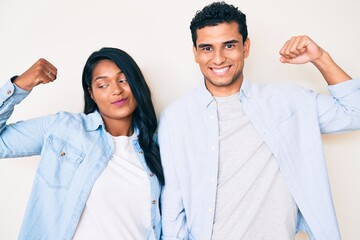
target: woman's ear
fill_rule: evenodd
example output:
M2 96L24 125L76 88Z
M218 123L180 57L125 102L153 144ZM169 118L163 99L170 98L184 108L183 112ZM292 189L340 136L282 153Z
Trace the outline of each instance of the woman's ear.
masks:
M88 89L87 89L90 95L91 98L95 103L96 101L92 92L89 86Z

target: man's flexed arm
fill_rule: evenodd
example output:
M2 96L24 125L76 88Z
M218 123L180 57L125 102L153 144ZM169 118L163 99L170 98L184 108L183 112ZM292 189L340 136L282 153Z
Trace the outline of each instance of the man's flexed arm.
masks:
M315 43L312 39L305 35L301 36L297 36L293 37L286 42L279 52L281 56L279 60L283 63L298 64L302 64L312 62L319 70L328 84L328 85L332 85L349 80L352 78L346 73L336 64L328 53Z

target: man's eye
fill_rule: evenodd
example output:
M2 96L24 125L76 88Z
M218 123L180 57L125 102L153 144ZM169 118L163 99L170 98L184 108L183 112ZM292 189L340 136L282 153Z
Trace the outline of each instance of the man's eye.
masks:
M225 48L228 49L230 49L234 47L234 44L230 43L232 44L226 44Z
M203 47L202 50L208 52L212 50L212 48L210 47Z

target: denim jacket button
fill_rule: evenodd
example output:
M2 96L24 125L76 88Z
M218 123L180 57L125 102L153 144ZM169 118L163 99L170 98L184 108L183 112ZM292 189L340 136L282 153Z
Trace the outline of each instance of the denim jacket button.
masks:
M151 171L149 175L151 176L149 177L151 177L155 176L154 175Z
M65 152L60 152L60 156L63 156L61 157L65 156Z
M155 205L157 201L155 200L153 200L152 203L153 204Z

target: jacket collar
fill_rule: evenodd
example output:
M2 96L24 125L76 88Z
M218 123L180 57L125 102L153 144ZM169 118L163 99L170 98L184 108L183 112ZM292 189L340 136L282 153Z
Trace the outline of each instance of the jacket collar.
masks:
M87 131L93 131L97 130L100 126L106 131L105 125L102 118L100 114L96 109L95 111L87 115L87 117L85 121L85 127ZM134 127L135 138L137 141L139 133L139 129L136 127Z
M105 130L105 126L104 123L100 114L96 109L94 112L88 114L85 121L85 127L87 131L93 131L97 130L101 125Z

